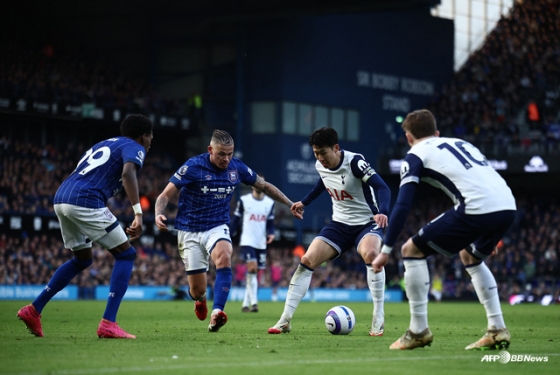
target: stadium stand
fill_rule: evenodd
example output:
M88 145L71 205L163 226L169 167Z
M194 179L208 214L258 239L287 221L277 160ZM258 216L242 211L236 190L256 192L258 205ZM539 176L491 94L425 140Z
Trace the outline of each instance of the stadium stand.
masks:
M430 107L438 119L442 134L464 138L481 147L484 152L503 153L525 152L537 148L550 152L560 152L560 5L558 1L528 1L517 3L510 16L502 18L486 42L433 100ZM33 42L13 40L4 35L0 39L4 58L0 60L0 97L37 99L65 103L92 101L108 108L121 107L133 112L181 113L178 103L164 98L143 81L113 70L108 63L83 54L77 47L57 43L40 45ZM552 294L558 302L560 265L558 259L560 251L560 202L557 197L536 197L530 194L518 195L518 221L500 244L499 253L487 261L499 283L500 297L507 301L512 294L522 294L537 300L541 295ZM22 141L3 134L0 139L0 212L7 214L53 216L52 198L62 179L74 169L76 161L85 150L80 143L57 145L48 142ZM46 284L56 269L69 257L58 234L30 234L24 230L17 233L0 233L0 285ZM140 243L130 285L186 285L187 281L174 236L149 235ZM356 253L350 253L315 271L311 287L363 289L365 268ZM430 259L431 274L442 280L442 299L476 299L467 273L458 260L435 256ZM140 191L150 208L179 164L166 153L151 152L138 178ZM95 244L93 265L72 282L80 287L80 298L92 298L92 289L109 281L112 257ZM444 208L447 200L427 199L420 202L410 217L396 247ZM282 269L281 287L286 287L297 264L294 260L292 245L274 243L269 250L269 262L280 264ZM394 251L386 270L388 287L400 288L404 268L398 251ZM124 222L132 216L132 210L125 197L118 195L110 201L110 209ZM531 103L535 103L539 116L529 121L526 110ZM268 271L261 280L262 286L272 286ZM166 214L172 221L175 209L170 206ZM145 221L149 222L152 210L147 208Z
M484 153L503 154L520 153L528 151L558 151L558 122L559 118L557 94L560 83L560 3L556 1L533 1L516 2L509 16L501 18L496 27L488 36L482 48L475 52L434 99L429 108L437 118L442 135L463 138L478 146ZM530 120L529 113L535 116Z
M175 116L184 115L184 111L177 101L167 97L153 89L147 80L137 77L129 76L125 72L115 69L110 62L105 61L100 55L66 39L52 41L48 43L2 35L0 39L0 48L4 57L0 62L0 98L12 98L7 107L0 102L1 109L24 110L34 110L20 108L23 98L29 107L33 103L56 103L58 113L62 113L67 106L74 106L89 103L109 110L119 108L128 113L157 114Z
M487 261L499 281L501 298L506 299L513 293L530 293L535 296L558 293L559 271L558 253L560 249L560 202L555 197L539 198L529 195L518 197L519 217L515 225L501 243L499 253ZM9 141L3 138L0 149L0 204L4 213L53 216L51 198L62 179L74 169L73 162L82 151L79 147L68 147L61 151L51 145L43 146ZM3 233L0 239L0 284L45 284L57 268L68 256L59 234L31 235L25 230L15 235ZM139 255L133 272L131 285L186 285L186 276L177 250L176 239L172 236L148 236L138 247ZM365 268L358 255L351 252L316 271L311 288L341 288L360 289L366 287L363 276ZM430 259L431 272L443 281L442 299L471 299L475 298L467 273L457 260L436 256ZM156 154L149 157L139 177L140 192L152 204L176 166L170 158ZM74 282L81 288L84 298L92 294L87 291L98 285L107 285L110 275L112 257L96 245L94 251L94 264ZM447 198L421 200L409 218L397 247L410 235L449 204ZM293 247L274 244L270 248L269 263L278 262L282 265L283 278L279 286L287 286L295 267ZM388 280L397 287L403 275L402 261L398 251L393 253L386 270ZM125 222L133 215L126 198L118 196L109 201L112 211ZM267 272L261 282L263 286L271 286L270 276ZM174 217L172 208L168 217Z

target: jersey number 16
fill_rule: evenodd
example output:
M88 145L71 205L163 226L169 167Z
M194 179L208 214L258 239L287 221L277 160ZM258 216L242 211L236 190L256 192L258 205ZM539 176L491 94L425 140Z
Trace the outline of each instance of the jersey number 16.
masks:
M447 150L456 158L461 162L465 169L469 169L473 167L469 160L473 163L482 166L488 166L489 164L487 160L477 148L473 146L469 143L464 141L458 141L454 143L455 147L447 143L443 143L438 146L439 149L443 149ZM473 156L473 152L477 157L481 160L479 160ZM471 151L467 150L469 147Z

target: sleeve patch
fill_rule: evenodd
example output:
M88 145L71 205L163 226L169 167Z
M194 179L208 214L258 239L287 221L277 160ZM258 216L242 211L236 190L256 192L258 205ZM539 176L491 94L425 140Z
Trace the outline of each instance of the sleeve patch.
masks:
M410 167L408 162L407 161L403 161L400 168L400 176L401 180L405 178L407 176L410 171Z
M371 167L369 163L362 159L358 160L357 165L359 169L363 174L362 181L366 181L370 178L375 174L375 171Z

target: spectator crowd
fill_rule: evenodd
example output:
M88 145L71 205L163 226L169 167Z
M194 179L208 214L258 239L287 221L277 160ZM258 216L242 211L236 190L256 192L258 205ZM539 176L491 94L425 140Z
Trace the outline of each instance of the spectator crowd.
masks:
M471 55L469 59L433 99L429 107L437 119L440 130L444 136L454 136L467 140L481 148L483 152L507 153L514 148L528 149L532 146L542 150L558 152L560 144L559 121L560 109L558 97L546 99L546 93L557 93L560 85L560 0L527 0L516 2L509 15L503 16L489 35L480 49ZM521 115L527 124L527 131L522 133L517 119Z
M186 114L179 102L164 95L154 89L150 83L116 68L94 51L87 50L67 39L44 43L22 38L18 39L6 34L0 36L0 47L3 57L0 61L0 98L9 98L15 101L22 99L31 103L36 102L49 104L56 103L60 109L66 106L80 106L85 103L108 109L121 109L126 113L135 113L180 116Z
M487 261L498 281L502 298L507 299L512 294L531 294L536 296L558 293L559 271L558 254L560 250L560 202L554 197L517 196L519 209L517 221L499 245L499 252ZM70 145L60 151L49 145L43 147L2 138L0 142L0 212L10 214L53 215L52 198L59 184L75 167L74 163L85 150L79 145ZM69 253L64 248L60 235L34 234L24 230L17 234L2 233L0 237L0 284L45 284L60 265L68 259ZM149 237L137 244L138 254L130 285L152 285L183 286L187 284L186 275L177 248L176 238L170 235ZM366 288L365 267L357 252L349 252L333 262L329 262L315 271L311 288L342 288L361 289ZM468 276L457 257L451 259L441 256L432 256L429 261L432 276L441 286L440 294L442 298L476 299ZM150 155L139 175L140 192L145 200L146 223L150 223L153 203L166 184L169 177L178 166L172 158L155 153ZM287 286L302 254L293 251L296 244L277 243L270 245L268 256L268 270L260 277L261 286ZM95 244L94 249L94 263L73 282L86 291L98 285L107 285L114 257ZM450 203L446 197L421 199L410 216L397 248L423 225L445 209ZM399 252L394 251L386 270L388 288L400 288L404 270ZM118 195L108 202L112 212L125 223L132 217L132 209L124 196ZM243 264L234 252L233 263L239 275L243 274ZM281 276L276 280L272 279L270 270L273 263ZM173 220L176 208L171 205L166 215ZM245 279L240 277L237 284L241 286Z

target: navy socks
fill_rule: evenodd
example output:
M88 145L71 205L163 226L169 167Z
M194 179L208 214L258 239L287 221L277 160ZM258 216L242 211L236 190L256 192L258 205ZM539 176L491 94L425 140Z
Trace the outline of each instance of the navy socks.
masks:
M122 300L127 290L133 267L136 256L136 252L132 245L129 249L119 254L115 255L115 262L110 281L110 287L108 300L105 312L103 318L112 322L115 322L117 313Z
M41 313L47 303L60 291L66 287L75 276L92 264L92 260L86 261L79 261L75 258L71 259L58 268L51 279L40 294L32 304L39 313Z
M216 277L214 285L214 294L213 309L219 309L223 311L230 292L232 281L232 269L229 267L222 268L216 269Z

